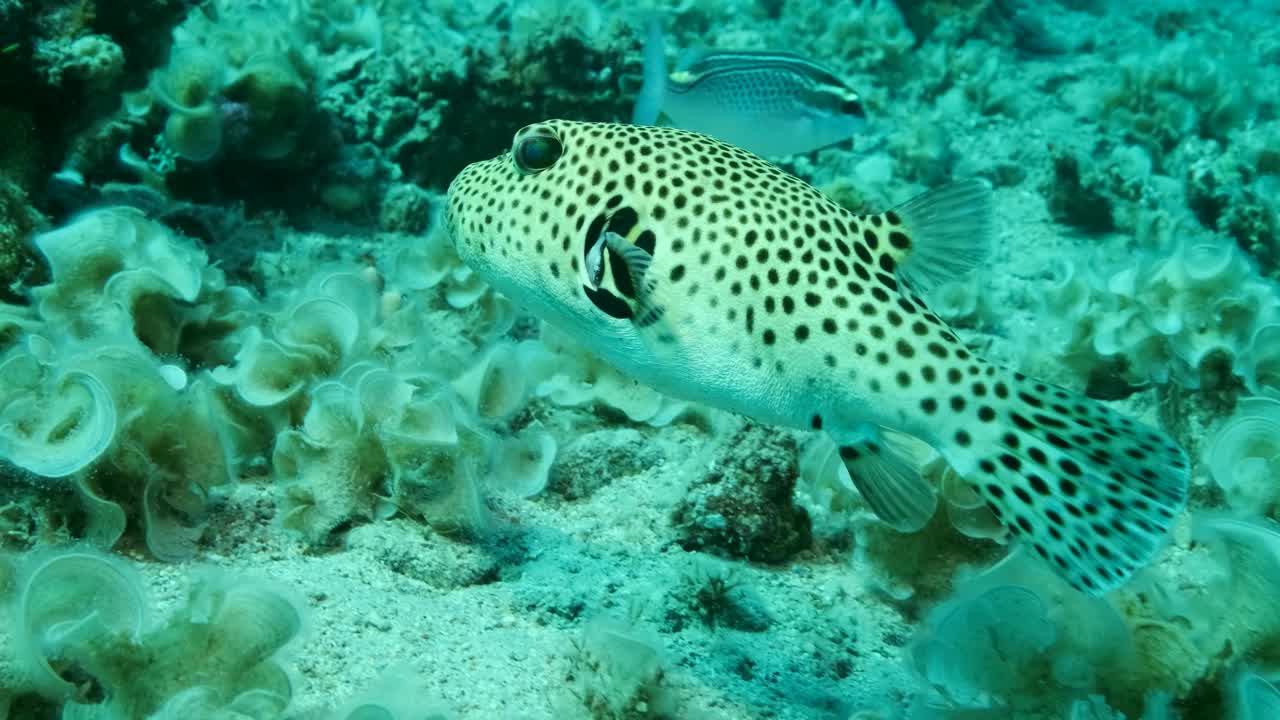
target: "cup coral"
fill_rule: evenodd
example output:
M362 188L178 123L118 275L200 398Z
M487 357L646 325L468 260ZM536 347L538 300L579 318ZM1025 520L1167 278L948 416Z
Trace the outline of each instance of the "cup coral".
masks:
M1088 275L1067 262L1059 265L1056 279L1046 294L1045 313L1057 326L1057 338L1050 343L1051 350L1068 366L1087 377L1100 371L1117 371L1129 384L1175 383L1192 389L1221 382L1221 371L1252 375L1250 356L1260 350L1258 331L1276 322L1280 299L1237 248L1222 242L1180 242L1165 253L1149 253L1125 268Z
M0 456L29 472L41 477L61 478L82 470L101 456L114 441L118 422L115 403L104 383L91 372L73 367L61 368L51 365L48 348L34 352L32 347L47 343L42 337L28 336L26 346L15 348L0 364L0 375L9 384L0 411Z
M1280 500L1280 485L1274 480L1280 469L1280 401L1271 398L1255 397L1242 400L1238 405L1236 411L1222 426L1209 444L1206 462L1215 483L1225 492L1228 507L1251 516L1270 515Z
M305 42L282 11L266 5L218 2L205 9L196 9L175 31L168 65L153 73L146 94L167 113L162 137L166 149L193 163L209 163L228 150L260 160L280 160L295 152L299 137L315 112L313 63L304 51ZM135 108L149 107L143 98L132 98Z
M63 704L63 717L98 718L278 718L292 695L291 681L278 661L278 652L301 632L301 608L293 598L266 584L213 574L196 578L184 605L158 623L151 622L149 601L137 576L125 561L85 549L73 548L35 553L18 566L15 598L9 608L19 662L25 673L24 688Z

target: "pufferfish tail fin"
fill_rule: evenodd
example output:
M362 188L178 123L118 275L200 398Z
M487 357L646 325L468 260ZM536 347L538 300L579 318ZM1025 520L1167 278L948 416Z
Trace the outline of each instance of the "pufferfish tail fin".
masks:
M873 219L876 227L871 230L882 242L877 243L896 271L897 277L914 291L923 293L941 284L962 276L982 264L989 255L993 231L991 187L983 180L975 178L953 182L926 192Z
M953 405L957 420L939 448L950 464L976 489L1003 524L1076 589L1099 595L1123 583L1158 552L1173 520L1186 504L1190 470L1185 453L1164 433L1142 426L1096 401L1022 375L993 369L972 384L972 393Z

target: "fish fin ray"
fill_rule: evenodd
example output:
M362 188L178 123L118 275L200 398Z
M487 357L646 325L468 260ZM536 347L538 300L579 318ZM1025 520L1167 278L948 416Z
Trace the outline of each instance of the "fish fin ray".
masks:
M661 22L657 17L651 17L647 24L646 37L643 53L643 81L633 109L632 124L639 125L653 125L657 123L666 96L667 72L665 53L665 42Z
M993 231L991 187L983 180L974 178L950 183L922 194L895 207L891 212L898 216L911 243L907 249L891 247L885 251L896 256L898 278L917 292L923 292L964 275L983 263L989 255Z
M635 304L634 323L641 328L647 328L657 325L665 315L665 308L656 302L657 283L649 271L654 258L646 251L614 232L606 231L602 236L605 246L618 258L633 292L632 300Z
M1029 543L1037 555L1072 586L1091 594L1102 594L1127 580L1162 548L1165 535L1187 500L1190 470L1185 453L1162 432L1142 426L1101 403L1015 373L994 386L1003 400L983 404L988 422L975 422L963 429L969 447L940 447L948 461L975 489L1011 533ZM992 429L991 436L979 437L979 429Z
M604 244L621 258L633 283L639 288L644 281L649 268L652 262L652 256L643 249L628 241L616 232L606 231L602 236Z
M860 430L861 438L839 444L839 455L853 483L863 498L882 521L900 532L915 532L926 526L936 510L937 496L934 487L922 477L918 464L909 459L903 449L880 434L878 427Z

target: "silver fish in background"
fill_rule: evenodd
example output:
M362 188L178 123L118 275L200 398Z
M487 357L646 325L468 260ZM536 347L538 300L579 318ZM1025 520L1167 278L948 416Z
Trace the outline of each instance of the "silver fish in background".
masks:
M694 52L682 60L675 71L668 76L662 27L655 20L649 26L644 52L644 80L633 113L633 124L654 125L663 114L677 127L700 132L764 156L779 156L808 152L849 140L865 126L865 111L859 95L831 71L801 56L783 52L717 51Z

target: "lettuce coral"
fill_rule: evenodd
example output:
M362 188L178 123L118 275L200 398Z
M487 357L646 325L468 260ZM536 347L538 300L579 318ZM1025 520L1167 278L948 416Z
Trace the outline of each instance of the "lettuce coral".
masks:
M1242 663L1274 668L1280 661L1280 625L1273 610L1273 600L1280 583L1280 534L1273 523L1204 514L1191 525L1191 538L1194 542L1179 564L1156 568L1146 588L1127 593L1119 604L1135 637L1138 650L1137 681L1148 686L1166 688L1178 699L1199 694L1205 716L1223 716L1213 705L1225 705L1232 673ZM1205 683L1213 683L1213 692L1206 691Z
M118 207L92 211L57 229L37 236L34 243L48 261L53 282L30 291L44 319L65 328L72 336L83 339L120 330L136 331L144 329L160 331L159 327L143 325L153 313L161 320L166 314L176 321L163 330L167 337L179 333L176 304L194 302L204 285L207 257L191 243L175 240L167 229L146 219L138 210ZM138 340L159 343L168 338L149 338L144 331Z
M1233 698L1234 720L1265 720L1271 718L1280 717L1280 690L1257 673L1245 672L1237 679Z
M1239 52L1239 45L1231 35L1183 35L1168 43L1152 58L1150 53L1134 53L1121 60L1122 73L1116 74L1108 64L1108 76L1117 78L1101 95L1102 115L1116 130L1147 149L1159 165L1162 158L1186 138L1196 136L1225 139L1228 132L1244 123L1256 105L1251 82L1252 70Z
M503 435L491 428L508 420L528 400L529 345L497 344L483 350L412 342L422 330L421 304L435 294L462 305L464 311L479 312L488 288L461 302L442 281L452 271L399 266L389 279L405 290L379 296L376 273L337 270L317 273L300 289L268 302L281 308L269 314L270 337L254 324L243 330L244 343L233 364L213 369L211 377L234 391L240 402L275 417L260 445L272 447L271 462L281 497L281 523L314 544L332 542L335 530L403 512L448 532L474 533L488 526L484 490L536 494L545 484L557 446L551 437L531 433ZM300 426L288 427L289 419L300 415ZM492 322L508 322L500 309Z
M998 545L979 541L990 540L1003 545L1008 535L986 505L930 448L911 437L886 434L886 438L918 467L923 478L937 490L937 502L946 512L934 512L930 521L916 533L901 533L880 520L860 495L839 455L836 443L824 435L813 438L800 454L794 502L808 513L814 537L834 546L853 545L853 562L859 568L855 584L862 590L888 596L898 601L931 599L950 589L951 578L957 566L988 561Z
M138 641L144 629L146 607L140 581L125 563L90 552L72 550L56 554L28 558L19 574L20 592L13 605L16 654L31 688L50 698L64 701L85 695L91 688L77 686L66 678L65 665L74 661L78 649L100 642L118 639L128 643ZM54 668L52 662L65 669L61 672Z
M115 438L118 421L115 403L110 392L99 377L83 369L51 366L46 360L50 349L39 347L47 342L38 336L29 336L26 348L14 349L0 364L0 374L9 384L0 414L0 456L29 472L42 477L59 478L73 474L97 460L107 449Z
M1251 367L1275 357L1275 351L1258 332L1278 321L1280 298L1237 248L1219 240L1185 241L1163 252L1144 252L1135 264L1092 273L1080 271L1068 261L1059 265L1046 295L1044 312L1054 328L1047 348L1075 372L1096 382L1111 374L1133 385L1174 383L1189 388L1215 386L1235 375L1247 382L1258 374Z
M1280 270L1280 204L1275 199L1280 187L1280 123L1274 120L1233 131L1225 143L1212 142L1188 144L1184 184L1188 205L1203 226L1231 238L1260 264L1264 274L1274 278Z
M285 527L301 531L311 543L321 543L339 526L355 520L389 516L401 507L471 531L484 527L485 515L474 464L483 448L482 437L455 422L455 408L437 394L441 388L412 384L379 367L363 363L348 370L341 380L322 382L310 390L310 406L300 428L284 430L276 441L273 463L283 495L281 520Z
M220 430L220 406L210 397L213 387L204 379L178 388L171 384L173 373L166 373L152 357L108 346L91 355L94 370L110 390L121 419L114 442L93 472L77 474L73 484L90 499L85 508L115 515L122 511L138 519L147 548L160 560L175 561L191 557L206 526L214 492L232 481L235 461Z
M958 576L958 593L933 610L912 643L911 659L924 685L912 704L911 718L1024 717L1066 717L1092 720L1126 717L1160 718L1193 717L1249 718L1227 712L1240 688L1234 670L1242 662L1272 668L1280 657L1280 626L1270 608L1275 589L1280 586L1280 535L1269 525L1207 515L1196 522L1190 537L1195 541L1177 549L1178 561L1156 565L1135 585L1107 598L1088 598L1069 590L1062 582L1018 552L987 571ZM1267 688L1254 684L1248 691L1262 693Z
M84 538L109 547L132 527L139 530L152 556L177 561L195 554L217 493L247 471L272 474L280 496L280 522L314 543L329 542L336 529L402 512L448 532L474 532L487 526L487 492L525 498L546 486L559 445L552 434L528 423L507 428L551 366L548 354L538 342L492 344L515 318L510 305L483 286L449 284L460 272L455 256L390 252L389 276L371 267L323 266L289 289L259 300L242 287L231 286L195 244L129 208L102 208L35 238L50 264L51 282L31 290L34 307L0 306L6 393L0 408L0 457L39 478L64 478L79 500ZM417 342L424 334L450 338L448 342Z
M1271 398L1255 397L1242 400L1234 413L1219 429L1208 445L1206 465L1214 481L1225 495L1228 507L1249 516L1273 515L1280 501L1280 484L1275 481L1276 475L1280 470L1280 401Z
M545 323L542 328L541 341L553 360L540 365L545 369L538 378L533 394L562 406L574 406L595 403L617 410L634 422L641 422L657 427L668 425L681 416L697 410L690 403L670 398L621 374L607 363L572 341L561 331Z
M268 337L256 324L245 328L234 363L216 368L212 375L215 380L234 389L243 401L254 407L271 408L297 401L300 392L314 379L333 376L360 358L356 355L372 351L377 345L377 294L370 279L348 269L317 272L304 287L277 301L283 307L267 315Z
M316 112L314 99L316 72L314 61L305 51L306 42L282 9L263 4L217 2L193 11L175 30L168 65L153 73L146 91L128 98L134 114L146 115L154 105L162 108L166 118L158 151L170 151L192 163L207 163L228 152L260 160L280 160L295 152L299 138Z
M152 622L150 604L137 577L123 560L76 548L35 553L17 568L14 599L6 607L8 624L16 630L14 650L25 675L17 690L38 694L63 706L62 717L127 718L278 718L290 702L292 683L278 659L279 652L302 632L302 614L298 602L280 590L260 582L207 573L194 579L185 603L160 622Z
M228 288L197 247L131 209L105 208L87 213L58 229L37 236L34 243L49 260L51 282L31 290L35 313L5 312L22 332L3 357L8 387L0 432L0 456L39 478L67 478L80 497L85 518L85 537L105 547L115 543L126 529L126 514L136 516L147 546L156 557L173 560L189 557L202 531L211 491L230 482L237 458L226 442L218 404L206 379L191 381L183 365L216 357L217 331L210 333L209 322L220 323L239 311L247 297ZM160 361L161 352L181 364Z
M456 312L435 319L451 323L447 328L424 326L420 307L407 303L399 305L388 313L387 323L402 338L417 337L423 334L447 330L452 334L470 340L475 348L486 345L512 328L516 317L515 309L509 300L485 284L458 257L446 232L437 218L425 238L417 238L401 247L387 262L389 285L402 293L431 294L443 300L446 307ZM438 367L449 362L444 353L437 353L429 358L421 358ZM455 371L462 366L454 362Z
M1031 717L1059 717L1080 697L1096 695L1125 708L1144 706L1148 693L1139 683L1135 699L1124 682L1131 682L1131 667L1136 661L1136 647L1122 614L1103 599L1086 597L1074 592L1044 570L1033 565L1021 552L1016 552L994 567L961 581L956 594L933 610L913 641L910 654L913 667L929 689L916 698L919 717L960 718L983 712Z

